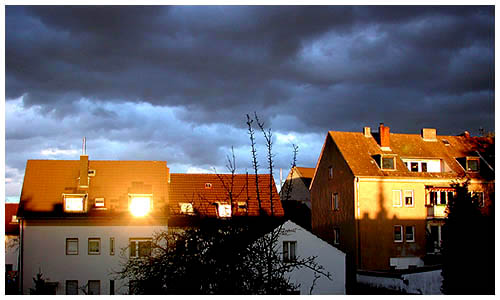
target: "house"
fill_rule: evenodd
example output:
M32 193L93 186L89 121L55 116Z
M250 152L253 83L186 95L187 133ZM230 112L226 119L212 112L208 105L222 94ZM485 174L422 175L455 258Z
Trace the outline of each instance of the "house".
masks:
M285 213L286 218L290 219L308 230L311 230L311 201L309 187L314 174L314 168L298 167L292 167L280 191L280 197Z
M127 259L150 255L154 234L172 228L195 225L196 218L219 218L223 220L229 218L257 216L262 214L281 218L284 214L273 179L270 175L259 175L259 193L257 193L255 175L229 174L170 174L166 161L107 161L89 160L88 155L81 155L79 160L28 160L17 217L20 223L20 292L28 295L34 287L34 278L41 273L51 294L126 294L130 292L129 282L119 279L117 273Z
M494 177L494 139L484 137L471 137L468 132L458 136L439 136L433 128L423 128L420 134L400 134L390 133L390 128L381 123L377 133L371 133L370 127L365 127L362 132L345 132L329 131L326 136L311 185L312 223L313 232L346 253L348 281L353 280L356 270L388 270L413 268L425 266L428 259L439 256L442 226L444 222L446 204L454 194L453 184L468 180L470 192L476 196L485 214L490 214L493 209Z
M307 230L293 222L288 220L282 226L282 230L283 234L279 236L278 243L282 248L282 258L286 261L293 260L299 257L305 258L308 257L315 257L315 262L324 268L324 271L330 273L330 279L324 276L317 276L314 271L305 267L293 270L288 276L291 283L299 284L299 290L300 294L327 295L340 294L345 294L345 253L319 238Z
M5 269L6 283L8 283L6 287L6 293L8 294L17 293L17 275L18 271L19 235L19 222L16 215L18 208L18 203L6 203L5 206Z
M20 289L23 294L28 294L33 287L33 278L41 272L52 294L123 294L128 292L128 283L117 279L114 272L120 269L122 259L147 255L151 249L151 238L156 231L167 230L168 179L169 170L165 161L90 161L87 155L81 155L79 160L28 160L22 190L18 215L20 222Z

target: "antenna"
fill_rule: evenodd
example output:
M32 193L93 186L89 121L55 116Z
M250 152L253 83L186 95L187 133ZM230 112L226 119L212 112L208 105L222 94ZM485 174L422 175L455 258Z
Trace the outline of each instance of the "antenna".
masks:
M86 138L84 135L83 139L82 150L82 155L85 155L86 153Z

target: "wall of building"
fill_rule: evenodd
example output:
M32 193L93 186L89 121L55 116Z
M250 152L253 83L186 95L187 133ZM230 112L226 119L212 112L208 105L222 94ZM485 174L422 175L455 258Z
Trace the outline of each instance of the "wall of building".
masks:
M311 208L309 188L305 186L305 185L297 171L294 171L293 174L289 174L284 184L283 185L283 189L280 193L281 200L283 201L287 200L286 197L286 191L290 183L291 185L291 192L288 200L291 200L300 201L307 205L310 209Z
M318 295L341 294L345 294L345 253L330 245L306 230L300 227L291 221L287 221L283 226L283 230L287 233L279 238L279 245L283 245L283 241L297 241L296 255L304 258L312 256L316 256L316 261L319 265L323 266L325 270L331 274L331 280L323 276L314 282L314 287L311 294ZM310 294L310 290L314 280L314 272L306 268L294 270L289 276L292 282L300 284L300 294Z
M13 272L18 270L18 262L19 236L15 235L6 235L5 238L5 264L12 264L12 268Z
M110 281L116 277L115 271L120 270L121 265L128 257L127 249L129 242L129 238L151 238L156 231L166 230L167 226L157 225L145 225L127 226L121 225L63 226L59 223L46 221L48 222L29 225L24 227L23 281L23 294L29 294L29 289L33 287L33 279L40 270L49 282L58 282L57 294L66 294L65 287L66 280L78 280L78 286L85 286L89 280L100 280L100 290L102 295L109 294ZM66 255L66 238L79 238L79 248L78 255ZM88 239L96 237L101 239L100 255L88 255ZM115 294L128 294L127 282L115 280ZM110 255L110 237L115 238L115 255ZM80 290L78 294L84 294Z
M441 290L440 290L442 283L441 269L434 270L403 274L399 276L390 277L390 276L379 276L364 274L358 274L357 279L359 283L378 288L383 288L402 292L410 294L433 295L442 295Z

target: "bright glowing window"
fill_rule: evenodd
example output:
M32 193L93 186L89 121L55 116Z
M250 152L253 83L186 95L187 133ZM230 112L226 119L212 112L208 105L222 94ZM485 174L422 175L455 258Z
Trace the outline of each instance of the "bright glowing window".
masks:
M231 205L229 204L219 204L218 207L218 216L222 218L227 218L231 217Z
M133 216L137 217L141 217L146 215L151 211L152 207L152 196L150 195L129 195L129 209Z
M104 198L95 198L95 207L100 208L104 208L105 206Z
M84 210L84 195L64 195L64 210L67 212L83 212Z

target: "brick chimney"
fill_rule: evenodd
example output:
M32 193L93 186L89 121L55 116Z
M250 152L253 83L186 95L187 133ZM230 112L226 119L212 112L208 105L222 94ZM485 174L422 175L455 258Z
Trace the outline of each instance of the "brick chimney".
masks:
M421 136L424 141L435 141L437 140L436 135L436 129L432 128L423 128L421 131Z
M379 143L381 148L390 148L390 140L389 136L390 132L390 128L385 126L384 127L384 123L380 123L379 128Z
M80 158L80 173L79 188L82 189L88 188L88 155L81 155Z
M364 127L363 129L363 133L365 137L372 137L371 132L371 128L369 127Z

